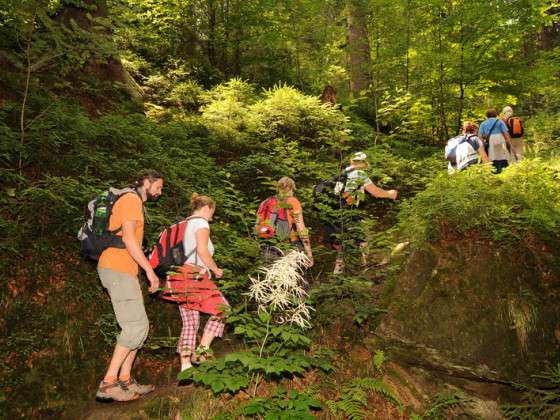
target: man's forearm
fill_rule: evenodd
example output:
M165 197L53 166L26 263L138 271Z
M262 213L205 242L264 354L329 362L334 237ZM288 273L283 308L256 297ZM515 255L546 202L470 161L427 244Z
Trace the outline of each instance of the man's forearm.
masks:
M147 272L153 269L150 264L148 260L144 254L140 246L136 240L132 238L131 239L123 238L123 241L125 245L127 250L136 263L145 271Z

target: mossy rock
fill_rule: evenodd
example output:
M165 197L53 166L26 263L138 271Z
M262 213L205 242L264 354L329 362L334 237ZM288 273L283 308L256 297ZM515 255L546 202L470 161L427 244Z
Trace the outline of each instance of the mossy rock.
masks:
M394 286L387 314L377 331L391 347L403 356L441 366L452 372L460 372L467 376L496 380L515 381L531 381L531 376L560 361L559 343L560 335L560 258L549 251L546 246L527 242L513 245L466 238L452 241L445 241L411 252Z

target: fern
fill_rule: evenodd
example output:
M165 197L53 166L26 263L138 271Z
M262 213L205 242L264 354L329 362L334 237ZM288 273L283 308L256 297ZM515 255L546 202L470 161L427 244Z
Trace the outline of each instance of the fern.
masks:
M376 350L376 351L373 358L373 364L376 371L379 371L381 368L386 359L386 357L385 353L381 350Z
M399 400L386 384L384 384L380 378L369 377L367 378L357 378L353 380L347 385L343 387L339 401L327 401L326 405L333 414L338 411L342 411L346 417L352 420L364 419L367 414L368 393L376 393L381 395L387 400L394 404L401 412L403 407Z
M544 385L539 388L519 384L515 386L521 390L525 391L525 403L516 405L505 405L501 407L502 412L509 418L514 419L531 419L535 418L560 419L560 363L557 366L539 375L533 375L533 377L545 381Z
M449 416L448 410L453 407L462 405L468 400L461 395L457 394L449 393L451 394L441 394L437 395L431 400L429 405L426 409L423 415L416 418L421 419L428 419L435 420L442 419L447 419Z

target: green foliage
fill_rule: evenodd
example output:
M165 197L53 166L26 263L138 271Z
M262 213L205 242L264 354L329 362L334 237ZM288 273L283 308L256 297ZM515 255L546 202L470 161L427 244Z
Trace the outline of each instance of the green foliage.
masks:
M303 330L290 324L278 325L272 324L272 316L264 312L249 312L244 306L233 310L227 319L227 323L234 326L234 334L240 338L248 346L250 350L228 354L218 360L204 363L196 369L189 369L177 375L179 380L189 380L210 387L216 394L225 392L234 393L253 385L255 394L261 378L272 380L304 374L308 369L317 368L327 372L333 369L330 364L320 357L312 357L305 353L311 342L310 338L303 334Z
M557 365L540 374L532 376L541 383L535 386L516 384L516 388L524 392L524 401L520 404L509 404L501 406L501 410L508 419L533 419L540 418L555 419L560 418L560 365Z
M540 51L544 26L555 19L544 0L534 2L501 0L478 8L463 0L449 5L433 0L420 7L414 2L377 0L364 3L374 61L365 64L376 80L363 102L363 119L349 120L339 108L322 105L317 97L327 83L336 86L339 104L348 102L346 2L262 2L119 0L3 1L0 13L0 61L5 71L0 76L0 175L4 183L0 197L0 251L8 256L0 262L2 278L20 280L28 288L15 300L6 287L0 294L5 320L0 325L8 334L6 349L28 355L40 350L35 331L54 332L41 324L67 305L102 302L100 287L92 280L93 267L76 262L77 248L60 250L59 245L73 237L81 222L84 203L108 186L122 186L142 168L155 168L165 173L165 192L157 206L149 206L148 236L152 238L168 223L189 213L189 198L193 191L211 195L219 203L212 232L216 245L216 261L227 270L218 284L233 304L243 303L248 274L258 263L258 244L251 234L256 203L271 192L270 185L282 175L294 176L314 237L324 209L311 213L311 185L336 173L351 149L364 149L370 157L371 175L378 185L398 188L402 197L409 197L430 186L401 213L401 225L419 240L482 229L492 238L516 238L534 234L547 241L558 229L558 167L551 162L525 162L495 178L484 171L430 180L442 163L431 148L416 145L445 139L466 118L479 119L485 105L517 104L520 111L546 109L549 115L528 122L528 142L536 153L557 155L557 50ZM192 380L220 392L234 392L256 385L261 377L271 380L300 374L311 368L331 369L328 363L309 355L310 339L306 333L294 327L273 325L250 307L244 312L234 312L230 321L238 338L249 348L187 373ZM323 311L317 314L318 323L332 322L332 312L365 326L382 311L372 304L370 284L364 280L343 277L317 288L313 298ZM151 101L174 109L157 108L161 121L154 121L133 108L120 83L134 84L119 67L120 59ZM61 290L55 290L45 306L20 303L50 291L53 267L60 259L73 268ZM297 393L253 402L270 410L297 408L305 417L313 404ZM368 231L392 225L398 204L371 200L364 213L374 208L376 226L368 224ZM111 345L118 330L113 318L100 317L95 334L84 346L97 352L96 341ZM148 350L170 346L169 336L148 341ZM369 243L380 248L388 244L388 234L380 233ZM380 388L378 383L354 383L363 393ZM52 392L28 401L49 406ZM78 318L84 327L95 322L86 314ZM65 344L71 327L60 322ZM373 360L379 371L384 356L377 352ZM2 375L10 369L2 352ZM363 405L363 398L353 402L358 412ZM29 410L16 416L43 415ZM41 378L36 383L53 384Z
M348 132L344 130L347 118L338 110L330 106L322 104L317 98L307 96L292 87L285 86L276 86L264 93L264 98L250 107L251 122L250 129L258 137L266 141L272 139L296 140L301 144L308 146L341 145L348 137Z
M419 193L412 201L405 206L400 215L400 225L410 238L419 243L426 240L431 241L476 231L478 235L492 239L518 240L529 235L534 235L544 241L554 241L560 221L560 209L557 198L560 191L558 185L559 169L556 162L537 159L527 159L513 166L499 175L493 175L489 168L478 166L451 176L443 173L437 176L424 192Z
M373 364L374 368L378 371L380 370L386 359L386 357L385 353L381 350L376 350L375 355L374 353Z
M234 326L234 334L238 335L246 344L254 346L260 345L266 338L266 350L268 353L275 354L283 349L307 349L311 343L310 338L305 335L302 329L289 325L282 325L270 326L271 316L263 312L256 313L244 311L244 308L240 308L228 317L227 322Z
M231 353L215 361L206 362L195 369L191 369L181 372L178 376L178 380L190 380L197 384L208 386L216 393L236 393L240 390L248 388L254 378L258 375L267 379L278 379L284 377L290 377L296 374L301 374L313 367L325 366L324 363L319 363L312 358L301 353L282 351L274 355L263 357L256 352L250 351Z
M368 414L368 393L374 393L379 394L392 403L402 412L402 405L394 394L387 385L382 382L382 379L374 377L356 378L351 381L342 388L341 395L337 401L328 401L327 405L333 414L340 411L348 418L352 420L365 419Z
M342 412L346 418L353 419L365 419L370 413L369 408L370 404L368 400L371 393L378 394L397 407L402 414L403 408L401 403L390 388L383 382L383 365L386 359L385 353L381 350L376 350L372 362L372 366L375 371L374 376L368 377L358 377L343 385L340 391L340 396L335 400L328 400L326 404L332 413Z
M101 314L95 324L98 329L99 334L102 336L104 342L109 346L116 342L115 340L120 331L120 329L114 314L110 313Z
M197 111L201 103L202 87L195 81L189 80L184 82L176 83L167 96L166 100L174 103L181 107L191 111Z
M533 155L540 156L546 156L557 157L560 153L560 114L552 114L544 113L536 116L527 122L525 129L528 140L527 143L529 149Z
M447 393L445 394L438 394L429 401L428 406L421 416L417 415L410 416L412 420L430 419L433 420L444 420L449 418L451 414L450 410L459 407L469 401L460 394L452 393Z
M409 142L420 143L429 141L432 137L432 128L430 125L430 118L433 111L432 106L427 103L427 98L416 98L409 92L398 90L394 93L386 92L377 111L377 117L380 124L389 128L391 138L398 138L408 140Z
M311 396L311 395L294 390L289 391L279 388L274 395L268 398L253 398L247 403L243 405L236 411L235 416L241 416L263 418L266 420L277 420L302 419L311 420L315 418L311 412L322 409L321 402Z
M333 320L331 315L335 310L338 319L350 318L358 325L363 325L369 321L375 320L378 316L386 311L375 306L371 300L372 286L370 281L352 277L338 276L329 283L321 284L311 290L311 301L317 309L315 322L322 324L330 324Z
M217 86L208 92L204 94L202 98L205 103L201 109L202 113L202 117L210 129L219 136L232 140L240 140L243 132L247 130L249 115L249 105L254 99L254 95L253 88L250 84L239 79L232 79L226 83Z
M384 188L397 188L400 196L409 196L417 193L425 189L427 185L442 168L441 149L422 146L410 141L389 140L383 139L379 145L365 150L368 155L368 159L371 169L367 172L376 184Z

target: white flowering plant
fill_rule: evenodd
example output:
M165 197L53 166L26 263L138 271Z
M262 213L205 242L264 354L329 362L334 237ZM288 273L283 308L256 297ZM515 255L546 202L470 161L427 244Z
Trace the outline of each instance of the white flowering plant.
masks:
M302 274L304 268L309 264L309 260L305 253L296 250L292 250L274 262L268 267L261 267L257 272L256 276L250 277L251 285L247 294L256 304L259 312L270 315L273 322L279 325L286 324L295 325L303 329L311 328L310 319L313 308L306 303L307 293L306 289L307 283Z
M251 387L253 395L257 394L260 381L264 378L271 380L302 373L314 367L328 372L333 368L325 360L305 354L312 342L304 332L311 327L311 316L313 309L306 301L307 296L306 283L302 273L308 261L304 253L292 250L267 267L261 267L254 276L249 277L251 284L246 295L254 305L246 305L233 309L227 317L227 323L234 327L234 332L247 346L249 350L230 353L215 361L202 364L199 368L186 370L180 374L179 379L188 379L211 387L215 393L226 392L234 393Z

